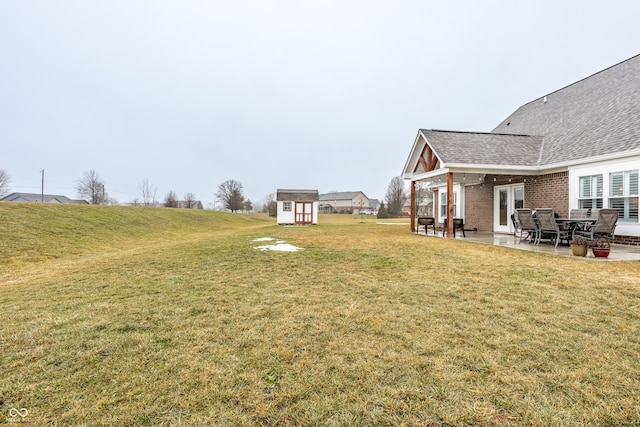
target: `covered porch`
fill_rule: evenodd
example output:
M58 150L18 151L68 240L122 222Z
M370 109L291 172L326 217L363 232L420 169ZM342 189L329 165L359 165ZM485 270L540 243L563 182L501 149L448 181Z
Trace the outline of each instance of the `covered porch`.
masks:
M568 215L568 172L566 166L540 168L538 160L542 139L538 137L487 133L439 131L421 129L417 136L403 172L403 178L410 181L411 217L411 230L415 232L417 228L418 201L423 198L422 193L425 188L433 193L434 208L432 214L438 224L444 224L447 236L453 237L453 218L462 219L467 227L483 232L509 233L514 231L510 216L517 208L552 208L561 215Z

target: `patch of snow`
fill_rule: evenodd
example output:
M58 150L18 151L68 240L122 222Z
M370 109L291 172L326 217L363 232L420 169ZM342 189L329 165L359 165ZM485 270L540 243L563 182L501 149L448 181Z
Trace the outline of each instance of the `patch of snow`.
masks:
M280 242L276 243L278 244L272 245L267 245L255 247L254 249L258 249L263 251L270 250L274 251L293 252L300 251L304 249L286 243Z
M275 244L254 247L254 249L258 249L263 251L270 250L274 251L293 252L304 250L305 249L288 244L283 240L279 240L274 238L268 237L261 238L257 238L252 240L254 242L275 241Z

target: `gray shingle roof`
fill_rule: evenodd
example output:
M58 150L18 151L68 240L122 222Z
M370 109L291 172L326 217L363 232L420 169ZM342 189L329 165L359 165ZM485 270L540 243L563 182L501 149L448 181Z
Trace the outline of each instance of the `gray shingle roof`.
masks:
M640 149L640 54L524 105L518 109L492 131L498 133L511 133L535 135L544 135L544 144L540 158L540 165L550 164Z
M0 199L0 201L25 202L41 202L42 196L41 194L33 193L28 193L14 192ZM63 195L56 195L44 194L44 202L49 203L77 204L87 204L87 201L81 200L71 199Z
M449 163L488 165L499 164L505 164L519 166L535 166L538 161L543 137L524 135L518 135L487 133L444 131L440 130L421 130L421 132L439 157Z
M521 106L490 133L420 130L440 160L446 164L461 164L531 166L543 167L547 165L576 162L584 159L626 152L640 149L640 54L629 59Z
M277 189L276 201L294 201L301 202L318 201L319 199L318 190L291 189Z

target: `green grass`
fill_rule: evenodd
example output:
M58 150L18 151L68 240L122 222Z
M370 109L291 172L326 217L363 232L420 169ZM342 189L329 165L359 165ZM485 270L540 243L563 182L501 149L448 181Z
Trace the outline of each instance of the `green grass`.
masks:
M640 262L597 263L409 234L407 226L381 225L373 218L326 216L314 227L277 227L272 219L261 216L160 209L0 204L0 300L2 371L0 386L0 422L9 419L9 408L28 408L28 420L40 424L79 425L313 425L366 426L374 425L441 426L474 425L637 425L640 419ZM305 251L286 253L255 250L254 238L269 236L285 240Z

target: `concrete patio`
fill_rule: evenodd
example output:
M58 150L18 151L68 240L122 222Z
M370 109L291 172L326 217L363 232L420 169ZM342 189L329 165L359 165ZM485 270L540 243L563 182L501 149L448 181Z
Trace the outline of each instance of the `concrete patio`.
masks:
M465 231L466 237L463 237L461 232L457 232L455 239L482 244L487 244L506 247L514 249L551 254L555 255L588 260L596 262L613 261L640 261L640 247L636 246L622 245L615 244L611 246L611 252L608 258L595 258L590 249L585 257L577 257L572 255L571 247L565 244L563 245L559 244L557 248L548 241L543 241L537 246L521 239L510 234L487 233L483 232ZM430 231L426 236L432 238L443 238L441 231L435 235ZM422 231L418 235L425 236L424 231Z

